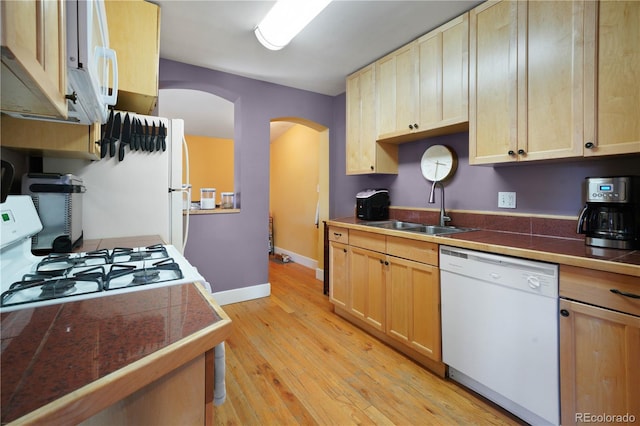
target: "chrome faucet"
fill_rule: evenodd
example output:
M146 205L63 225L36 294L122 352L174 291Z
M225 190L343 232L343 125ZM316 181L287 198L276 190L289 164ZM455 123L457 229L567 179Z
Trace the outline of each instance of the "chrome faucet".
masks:
M451 218L446 215L445 208L445 196L444 187L441 181L434 181L431 190L428 202L432 204L435 203L435 189L438 184L441 189L441 206L440 211L439 226L445 226L446 222L450 222Z

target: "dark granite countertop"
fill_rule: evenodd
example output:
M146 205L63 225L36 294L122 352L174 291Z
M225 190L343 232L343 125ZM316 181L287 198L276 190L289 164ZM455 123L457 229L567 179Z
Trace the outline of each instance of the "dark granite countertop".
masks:
M84 397L101 399L97 393L115 392L108 387L115 381L121 381L124 371L139 389L151 382L153 377L169 373L151 365L158 360L190 358L211 349L229 334L231 321L200 283L153 288L148 290L1 313L0 318L0 420L3 425L39 411L43 413L41 420L50 418L48 408L55 406L54 412L76 415ZM85 251L94 246L120 245L123 239L84 242ZM156 242L157 236L146 239L134 239L137 246ZM97 406L82 410L97 412ZM172 362L161 362L155 365L168 365ZM151 374L149 368L155 369Z
M328 225L345 226L354 229L426 241L458 247L555 263L588 268L640 277L640 250L625 250L598 248L585 245L584 240L561 237L546 236L523 233L480 229L468 232L438 236L434 236L396 230L391 230L368 226L364 222L352 217L327 220Z

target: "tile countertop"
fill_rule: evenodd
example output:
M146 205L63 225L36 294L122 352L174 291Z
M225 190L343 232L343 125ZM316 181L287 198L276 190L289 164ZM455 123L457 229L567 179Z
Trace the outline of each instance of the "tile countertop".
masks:
M89 417L173 370L183 363L210 350L229 335L231 321L200 283L161 287L137 292L2 313L0 317L1 337L1 379L0 420L2 424L18 420L75 423ZM96 242L86 242L84 247L90 247ZM118 241L108 241L118 245Z
M623 250L598 248L585 245L584 240L499 231L487 230L481 230L438 236L426 235L404 231L384 229L368 226L364 222L352 217L327 220L327 225L341 226L354 229L426 241L463 248L519 257L604 271L640 277L640 250Z

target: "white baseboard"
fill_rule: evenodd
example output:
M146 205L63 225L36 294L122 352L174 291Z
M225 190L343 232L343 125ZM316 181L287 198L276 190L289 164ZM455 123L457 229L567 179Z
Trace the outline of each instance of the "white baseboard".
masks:
M308 268L315 269L316 273L315 277L319 280L324 281L324 270L319 268L318 267L318 261L298 254L275 246L274 251L276 253L280 253L289 255L291 257L292 261Z
M271 287L270 283L266 283L253 286L245 287L226 291L214 292L213 296L217 303L222 306L224 305L246 301L264 297L269 297L271 292Z
M316 269L318 266L318 262L315 260L301 255L275 246L274 251L275 253L288 254L294 262L312 269Z

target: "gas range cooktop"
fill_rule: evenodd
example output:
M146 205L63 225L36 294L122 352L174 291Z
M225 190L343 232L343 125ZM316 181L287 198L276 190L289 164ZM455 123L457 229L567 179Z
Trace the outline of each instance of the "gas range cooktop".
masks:
M36 307L72 301L143 290L147 288L181 284L198 281L206 285L205 280L173 245L156 245L145 247L107 249L81 253L61 254L54 253L47 256L34 256L31 252L30 237L42 229L30 197L10 196L2 206L2 242L0 254L1 279L0 284L0 312Z

